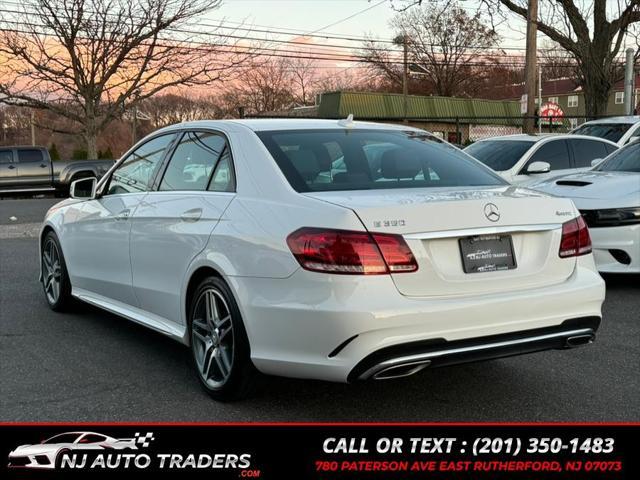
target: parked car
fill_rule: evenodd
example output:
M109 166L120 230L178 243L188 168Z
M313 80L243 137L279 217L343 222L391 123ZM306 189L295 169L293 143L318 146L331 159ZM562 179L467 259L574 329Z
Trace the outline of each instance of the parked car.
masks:
M602 272L623 273L640 273L640 143L634 142L615 152L591 171L565 176L538 184L532 187L552 194L571 198L577 206L590 229L593 241L594 255L598 269Z
M640 138L640 116L619 116L600 119L586 122L571 131L570 134L584 135L607 139L614 142L620 146L625 145L631 141L634 141Z
M113 160L61 161L52 161L48 151L45 147L20 146L11 146L7 147L0 147L0 193L15 193L49 191L54 191L57 195L62 196L68 193L70 183L77 179L91 177L100 178L113 164Z
M27 445L21 445L9 453L9 468L29 468L52 469L59 465L64 454L80 450L84 451L93 450L137 450L135 438L119 439L93 432L68 432L56 435L37 444Z
M50 308L62 310L73 297L138 322L190 346L195 370L203 387L216 399L238 398L249 393L258 373L346 382L407 376L427 368L551 349L571 348L592 342L600 322L605 286L594 265L587 227L571 201L512 186L484 165L429 133L406 126L323 120L259 120L189 122L161 129L139 142L98 182L89 178L72 183L72 198L53 206L46 216L40 238L41 280ZM345 170L328 175L341 156ZM194 176L193 171L210 171L210 175Z
M607 140L584 136L564 135L550 135L514 135L484 139L469 145L464 151L499 173L512 184L527 185L548 178L591 168L593 160L602 159L618 148L616 144Z

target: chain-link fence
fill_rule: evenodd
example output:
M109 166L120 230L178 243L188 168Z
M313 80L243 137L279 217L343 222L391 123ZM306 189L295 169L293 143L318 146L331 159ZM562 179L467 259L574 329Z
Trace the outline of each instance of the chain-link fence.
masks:
M583 116L546 117L504 116L483 117L477 116L453 117L411 118L406 122L412 125L427 130L452 143L464 145L490 137L520 134L525 133L525 124L528 119L533 126L533 132L541 134L555 134L568 133L586 121L594 119ZM398 119L388 119L388 121L398 122Z
M396 117L390 118L356 116L355 120L388 123L405 123L426 130L451 143L462 145L467 145L476 141L491 137L520 134L524 133L526 120L531 120L533 125L534 133L547 134L560 134L569 132L587 121L596 119L595 117L577 116L566 116L560 117L552 117L500 116L471 116L431 117L414 117L404 120ZM310 118L304 116L296 115L258 115L253 118Z

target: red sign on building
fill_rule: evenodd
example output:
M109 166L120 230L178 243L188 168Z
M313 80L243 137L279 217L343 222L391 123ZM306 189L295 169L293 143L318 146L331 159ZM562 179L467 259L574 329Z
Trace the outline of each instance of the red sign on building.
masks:
M563 111L559 105L555 103L550 102L542 105L539 112L540 121L542 125L553 125L555 126L563 124L564 115Z

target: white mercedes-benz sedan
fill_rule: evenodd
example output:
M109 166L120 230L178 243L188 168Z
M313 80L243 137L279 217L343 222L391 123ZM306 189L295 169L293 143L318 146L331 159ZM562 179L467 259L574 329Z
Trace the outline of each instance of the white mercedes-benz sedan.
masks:
M223 400L246 396L260 373L343 382L408 376L422 369L550 349L564 349L591 343L600 322L605 289L594 263L588 229L572 201L512 186L484 165L432 135L408 126L360 123L344 120L265 120L203 121L170 126L147 136L123 156L99 182L88 178L73 183L71 197L48 211L41 234L41 279L50 308L61 310L74 297L147 326L189 345L199 380L212 397Z
M536 184L532 188L556 195L571 198L583 216L591 231L593 238L594 257L599 270L604 273L640 273L640 142L636 141L615 152L590 171L560 177Z

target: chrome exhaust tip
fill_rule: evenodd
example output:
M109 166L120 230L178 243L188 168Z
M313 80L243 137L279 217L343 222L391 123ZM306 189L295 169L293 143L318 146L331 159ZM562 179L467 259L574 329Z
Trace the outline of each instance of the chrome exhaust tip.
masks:
M382 369L377 372L371 377L375 380L385 380L406 377L414 374L426 368L431 364L431 360L423 360L419 361L413 362L390 366Z
M569 348L573 348L581 346L591 344L595 339L595 335L592 333L588 333L590 334L577 335L566 338L565 343L565 347Z

